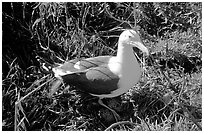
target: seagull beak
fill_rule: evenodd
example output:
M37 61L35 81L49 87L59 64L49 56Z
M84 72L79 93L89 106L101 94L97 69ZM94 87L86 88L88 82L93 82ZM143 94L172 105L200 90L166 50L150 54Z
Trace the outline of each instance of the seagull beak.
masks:
M144 43L139 42L135 42L134 41L133 46L138 48L139 49L148 56L149 56L149 52L147 48L142 44Z

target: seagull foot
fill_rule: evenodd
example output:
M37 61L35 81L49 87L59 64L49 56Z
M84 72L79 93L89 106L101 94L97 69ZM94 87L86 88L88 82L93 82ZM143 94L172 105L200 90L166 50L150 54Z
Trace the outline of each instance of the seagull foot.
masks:
M101 99L99 99L98 102L99 104L111 111L117 123L120 119L120 116L115 112L117 111L115 111L103 103Z

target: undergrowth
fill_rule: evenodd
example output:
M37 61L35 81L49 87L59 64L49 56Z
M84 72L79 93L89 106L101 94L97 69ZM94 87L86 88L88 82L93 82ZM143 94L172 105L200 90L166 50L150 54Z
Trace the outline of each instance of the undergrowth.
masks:
M201 36L202 32L201 3L197 2L187 3L168 2L162 3L131 3L127 2L119 3L90 3L9 3L3 2L2 7L2 27L3 31L2 50L2 106L2 130L42 130L40 131L60 130L70 131L77 130L115 130L142 131L146 130L167 131L193 131L202 130L202 70L201 72L202 45ZM142 40L151 53L149 57L144 61L140 55L142 62L140 62L143 69L143 74L139 83L138 83L125 94L120 97L104 100L105 103L116 111L121 117L120 122L115 122L112 114L97 103L97 99L76 89L74 86L60 86L58 91L52 95L50 89L55 79L50 69L58 64L75 58L86 57L93 57L103 55L116 55L117 49L117 40L122 30L131 28L140 32ZM170 67L169 62L174 65ZM167 62L162 65L162 61ZM190 68L185 66L196 67Z

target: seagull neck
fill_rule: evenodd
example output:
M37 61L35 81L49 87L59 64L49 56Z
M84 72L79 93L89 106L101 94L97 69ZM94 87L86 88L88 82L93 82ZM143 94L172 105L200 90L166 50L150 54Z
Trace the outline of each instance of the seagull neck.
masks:
M119 62L123 62L121 63L128 65L125 63L130 63L137 62L137 58L136 60L134 53L132 52L134 52L132 48L133 47L127 46L124 47L124 45L118 45L117 57Z

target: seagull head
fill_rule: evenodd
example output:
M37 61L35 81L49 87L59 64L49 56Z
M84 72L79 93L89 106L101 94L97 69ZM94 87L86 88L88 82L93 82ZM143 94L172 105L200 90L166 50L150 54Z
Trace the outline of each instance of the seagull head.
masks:
M148 50L144 45L140 37L140 36L136 31L132 30L126 30L122 32L119 38L119 42L121 45L125 45L122 47L136 47L146 54L148 57L149 53Z

